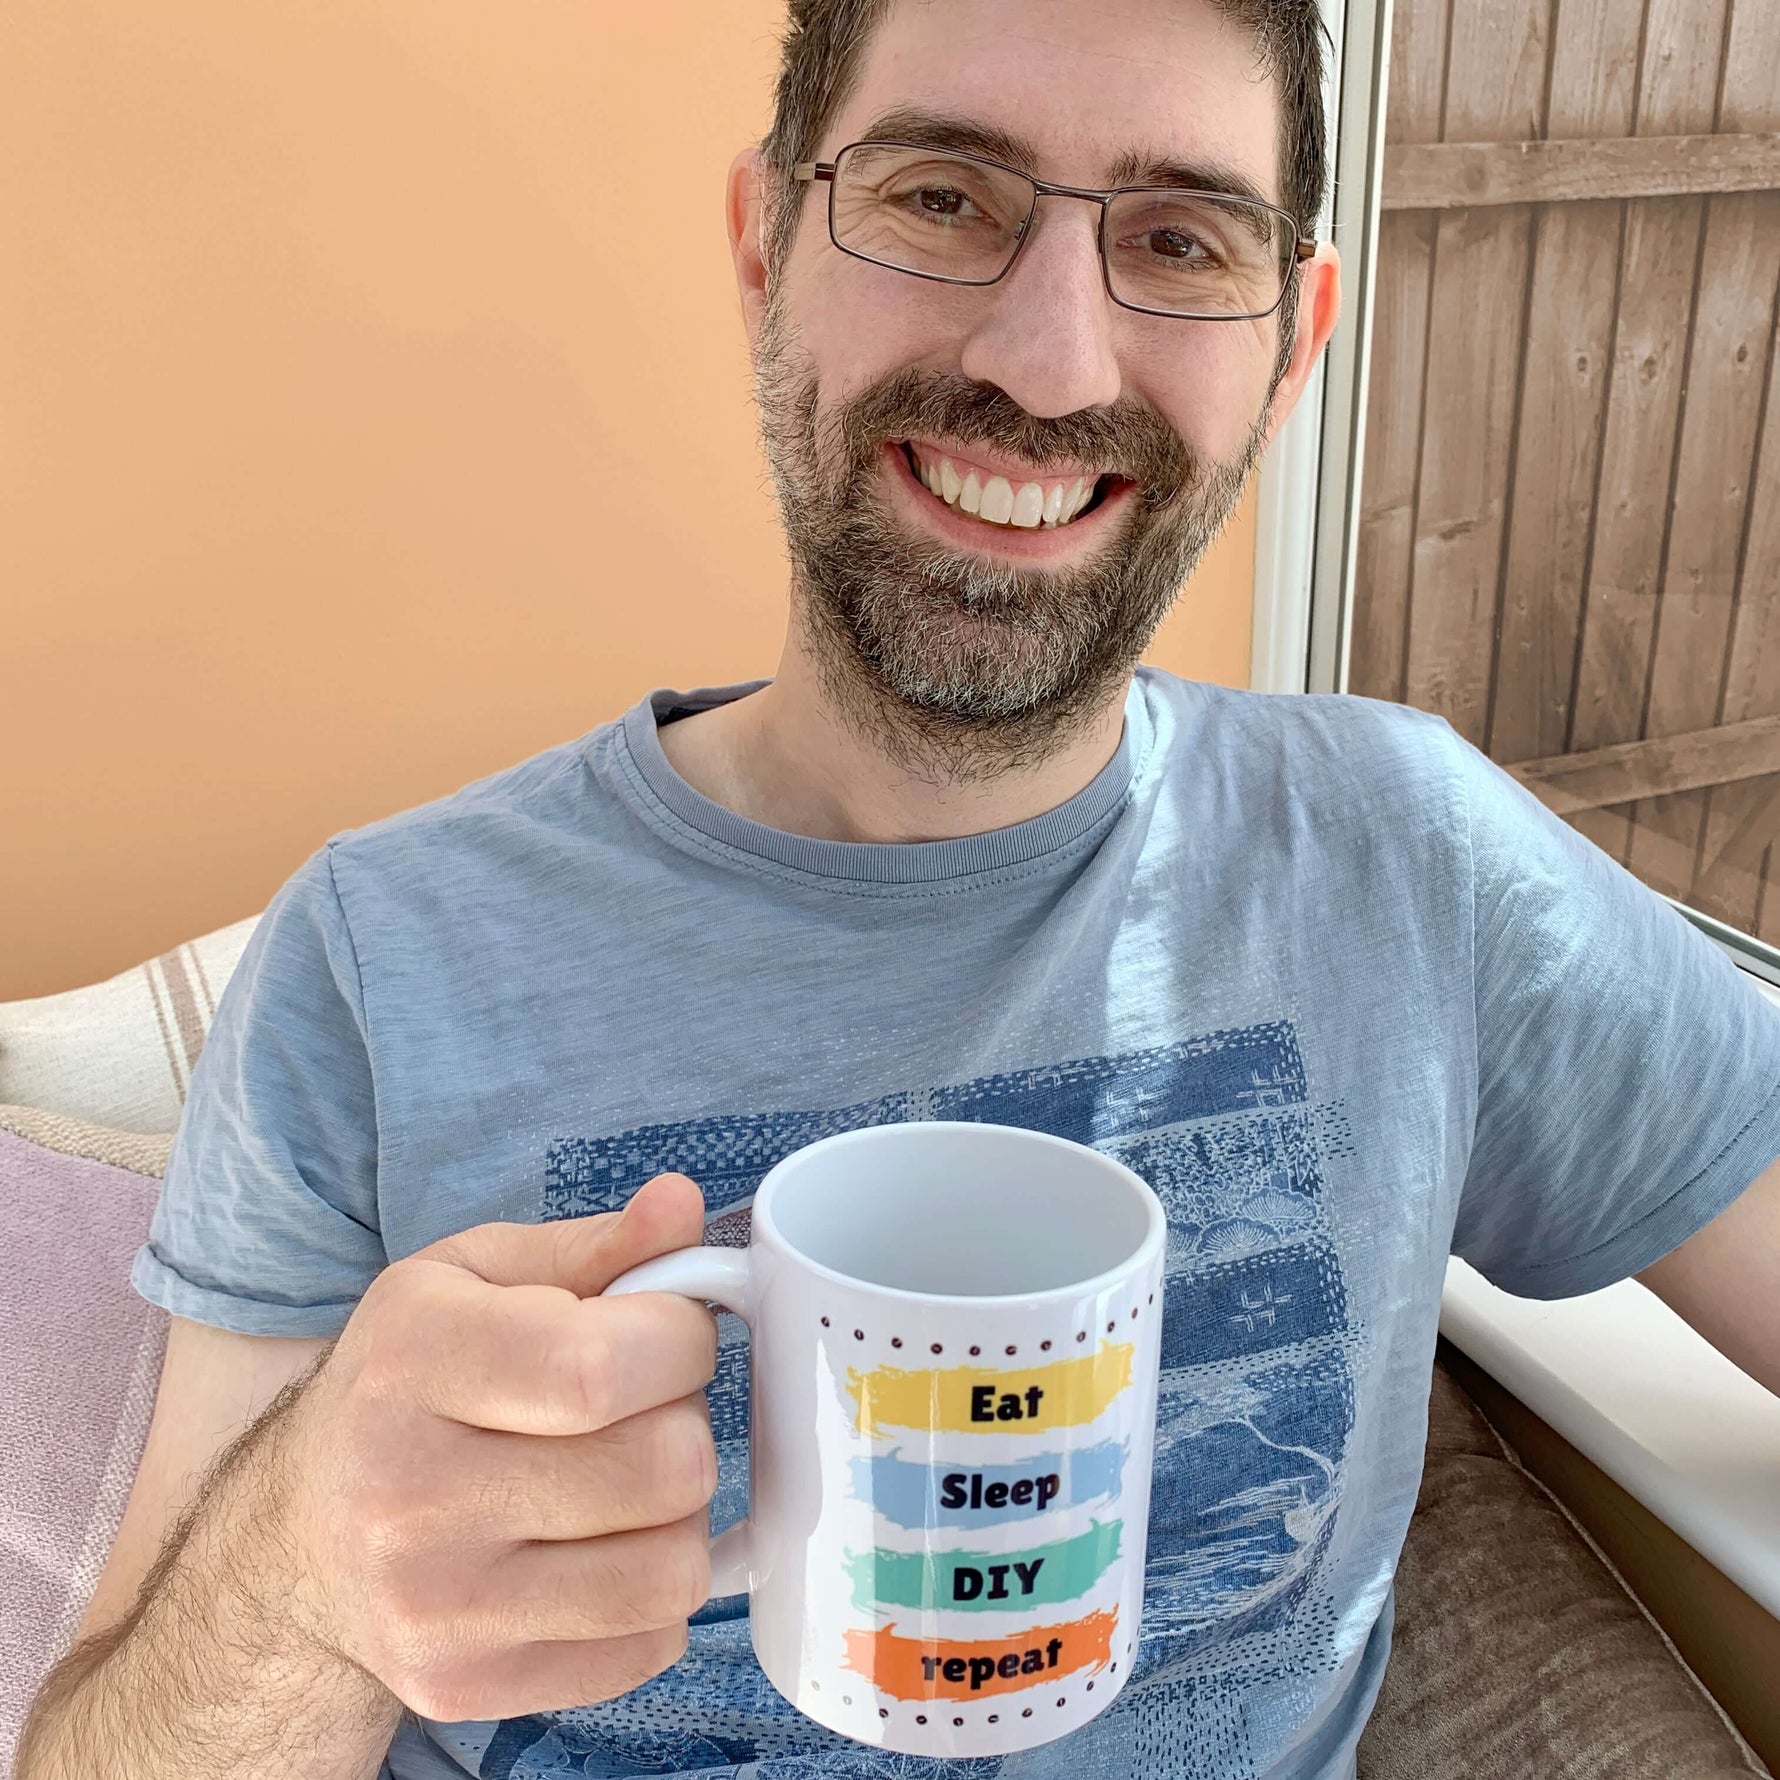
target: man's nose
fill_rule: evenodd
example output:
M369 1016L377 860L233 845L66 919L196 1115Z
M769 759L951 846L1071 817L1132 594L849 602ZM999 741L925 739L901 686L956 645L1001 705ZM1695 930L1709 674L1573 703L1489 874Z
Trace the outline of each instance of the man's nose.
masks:
M1113 340L1113 305L1105 286L1098 245L1099 207L1070 199L1041 195L1025 241L1012 267L999 282L976 293L982 307L964 345L960 368L966 377L998 386L1030 414L1047 419L1116 401L1121 381Z

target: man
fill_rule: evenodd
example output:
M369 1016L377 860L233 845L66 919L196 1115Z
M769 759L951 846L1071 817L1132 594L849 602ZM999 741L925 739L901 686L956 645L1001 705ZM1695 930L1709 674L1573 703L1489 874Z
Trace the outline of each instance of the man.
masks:
M728 223L793 569L788 639L771 683L649 695L620 721L425 808L335 839L280 892L223 999L135 1285L175 1316L155 1435L87 1637L46 1684L21 1757L24 1780L90 1775L859 1775L926 1770L831 1735L787 1707L752 1663L742 1599L705 1600L704 1533L744 1507L747 1351L739 1329L671 1296L597 1297L621 1270L740 1216L773 1161L823 1134L895 1118L972 1117L1052 1129L1121 1157L1154 1184L1170 1215L1161 1407L1139 1662L1117 1702L1071 1737L970 1771L1009 1775L1347 1776L1389 1652L1392 1572L1416 1494L1443 1261L1455 1249L1511 1291L1559 1297L1640 1273L1751 1372L1780 1384L1775 1283L1780 1021L1715 948L1432 717L1355 698L1263 698L1134 670L1142 648L1302 389L1339 309L1336 252L1298 245L1324 189L1320 50L1311 0L795 0L772 135L731 169ZM192 1491L168 1481L217 1449L176 1435L210 1387L200 1354L267 1410ZM254 1375L215 1331L300 1345Z

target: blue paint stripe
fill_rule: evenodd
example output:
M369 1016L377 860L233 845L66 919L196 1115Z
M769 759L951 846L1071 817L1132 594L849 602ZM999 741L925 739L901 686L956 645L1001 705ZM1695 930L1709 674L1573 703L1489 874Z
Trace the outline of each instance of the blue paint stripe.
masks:
M997 1483L1006 1486L1048 1475L1059 1479L1056 1496L1046 1502L1045 1513L1112 1498L1119 1493L1128 1449L1126 1443L1107 1441L1086 1448L1032 1457L1013 1464L962 1467L953 1459L929 1465L902 1459L899 1448L887 1454L851 1460L853 1497L871 1503L878 1514L900 1527L977 1527L1033 1518L1041 1511L1036 1504L947 1508L941 1501L947 1476L958 1476L962 1490L971 1491L970 1478L980 1473L984 1492Z

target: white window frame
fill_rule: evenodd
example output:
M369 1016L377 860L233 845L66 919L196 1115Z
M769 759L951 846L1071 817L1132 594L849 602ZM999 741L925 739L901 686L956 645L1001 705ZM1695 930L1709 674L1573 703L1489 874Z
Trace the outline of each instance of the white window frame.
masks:
M1334 47L1324 101L1333 177L1313 233L1336 243L1342 260L1343 313L1335 334L1260 469L1250 686L1260 691L1334 692L1346 690L1352 587L1358 528L1359 468L1363 460L1392 0L1320 0Z

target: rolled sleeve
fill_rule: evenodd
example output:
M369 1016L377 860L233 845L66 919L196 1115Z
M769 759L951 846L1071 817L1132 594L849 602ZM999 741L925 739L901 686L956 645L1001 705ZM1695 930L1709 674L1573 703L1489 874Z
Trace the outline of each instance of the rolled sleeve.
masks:
M213 1028L197 1063L150 1233L133 1261L131 1283L142 1297L174 1314L245 1333L303 1336L336 1335L387 1260L378 1216L376 1091L356 957L325 848L294 874L270 905L222 996Z

